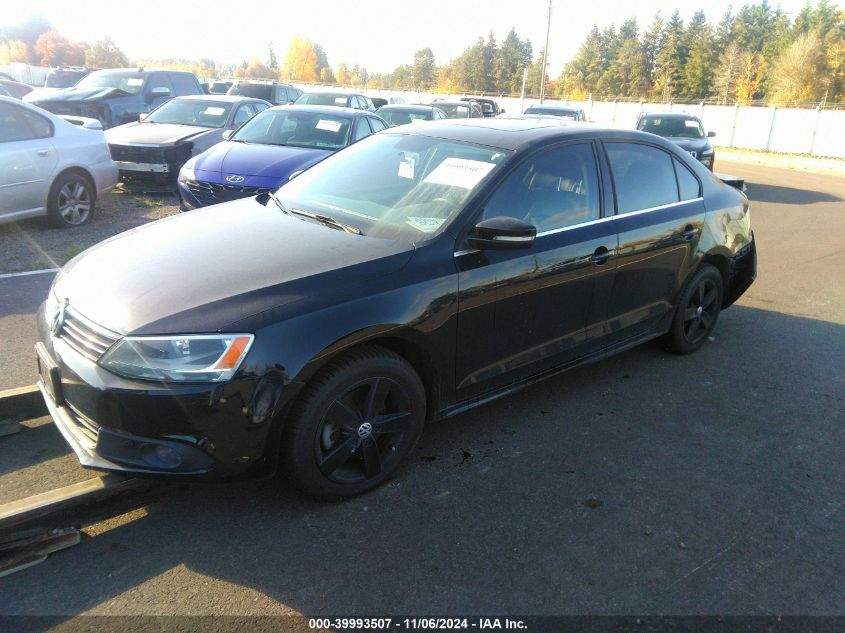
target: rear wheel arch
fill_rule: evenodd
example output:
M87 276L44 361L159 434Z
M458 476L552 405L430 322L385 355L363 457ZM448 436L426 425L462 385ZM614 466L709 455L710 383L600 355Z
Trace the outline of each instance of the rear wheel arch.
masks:
M69 174L75 174L80 176L86 180L91 187L94 198L92 202L96 203L98 195L96 183L91 173L86 169L80 166L65 167L58 173L54 177L49 190L49 195L52 195L56 182L62 177Z
M701 260L695 272L697 273L704 265L708 265L712 266L718 270L722 279L723 302L729 293L730 281L731 281L730 260L728 256L722 253L712 252L704 256Z

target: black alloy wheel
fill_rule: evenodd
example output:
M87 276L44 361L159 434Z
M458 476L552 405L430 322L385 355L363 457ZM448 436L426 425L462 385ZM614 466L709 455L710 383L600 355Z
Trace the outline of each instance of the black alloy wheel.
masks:
M318 467L322 474L330 480L339 483L357 483L378 477L384 469L392 468L392 461L396 461L396 450L408 433L412 416L408 393L399 383L387 377L380 376L367 379L351 387L334 399L322 419L315 440L315 448Z
M420 378L408 362L389 350L373 345L367 345L352 351L331 362L316 375L303 390L287 421L282 446L282 463L298 486L311 496L326 499L340 499L357 495L376 487L388 479L417 444L423 429L426 407L425 391Z
M719 296L718 288L712 279L705 278L701 280L691 295L683 314L684 328L684 334L688 343L695 345L699 343L707 336L715 322L718 312L717 300Z
M671 328L665 338L668 348L680 354L689 354L699 349L714 329L720 313L723 295L722 278L718 270L709 264L705 264L692 276L681 295Z

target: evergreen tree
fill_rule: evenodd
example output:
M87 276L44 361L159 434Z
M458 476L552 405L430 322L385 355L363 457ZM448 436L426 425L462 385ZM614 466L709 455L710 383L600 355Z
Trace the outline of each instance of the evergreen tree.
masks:
M664 28L662 46L656 54L654 79L652 91L652 96L663 101L669 101L680 92L682 88L681 84L683 68L686 56L683 39L684 31L683 21L677 9Z

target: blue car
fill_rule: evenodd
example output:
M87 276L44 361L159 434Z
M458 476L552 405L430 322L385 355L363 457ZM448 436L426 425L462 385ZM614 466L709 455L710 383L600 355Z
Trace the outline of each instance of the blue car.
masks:
M388 127L385 121L371 112L355 109L326 106L294 106L274 106L255 116L230 135L227 141L220 143L185 163L179 174L178 183L181 210L185 211L232 200L257 195L274 190L295 175L311 167L336 151L372 134Z

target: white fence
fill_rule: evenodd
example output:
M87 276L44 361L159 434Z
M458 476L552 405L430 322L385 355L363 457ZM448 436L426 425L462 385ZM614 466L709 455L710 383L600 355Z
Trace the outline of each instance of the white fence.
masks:
M701 118L706 130L715 132L714 144L718 146L777 152L807 154L818 156L845 158L845 110L784 108L745 106L695 105L626 102L575 101L565 103L583 108L589 119L600 125L619 128L633 128L640 112L687 112ZM366 90L368 96L402 96L409 102L429 103L435 98L459 98L465 95L450 95L404 91ZM523 112L523 99L490 95L509 113ZM535 98L525 98L524 109L540 101ZM302 85L303 90L314 90L313 86Z
M796 108L768 108L752 106L687 105L677 104L587 101L566 103L583 108L589 119L600 125L621 128L633 128L640 112L673 111L686 112L700 116L707 130L715 132L714 145L727 147L830 157L845 158L845 110L804 109ZM42 86L50 69L21 63L0 65L0 70L25 83L35 86ZM465 95L449 95L408 91L364 90L370 96L403 96L408 103L428 103L437 98L458 98ZM509 113L519 113L530 105L540 103L537 98L523 99L490 95ZM299 85L304 90L314 90L314 85Z

